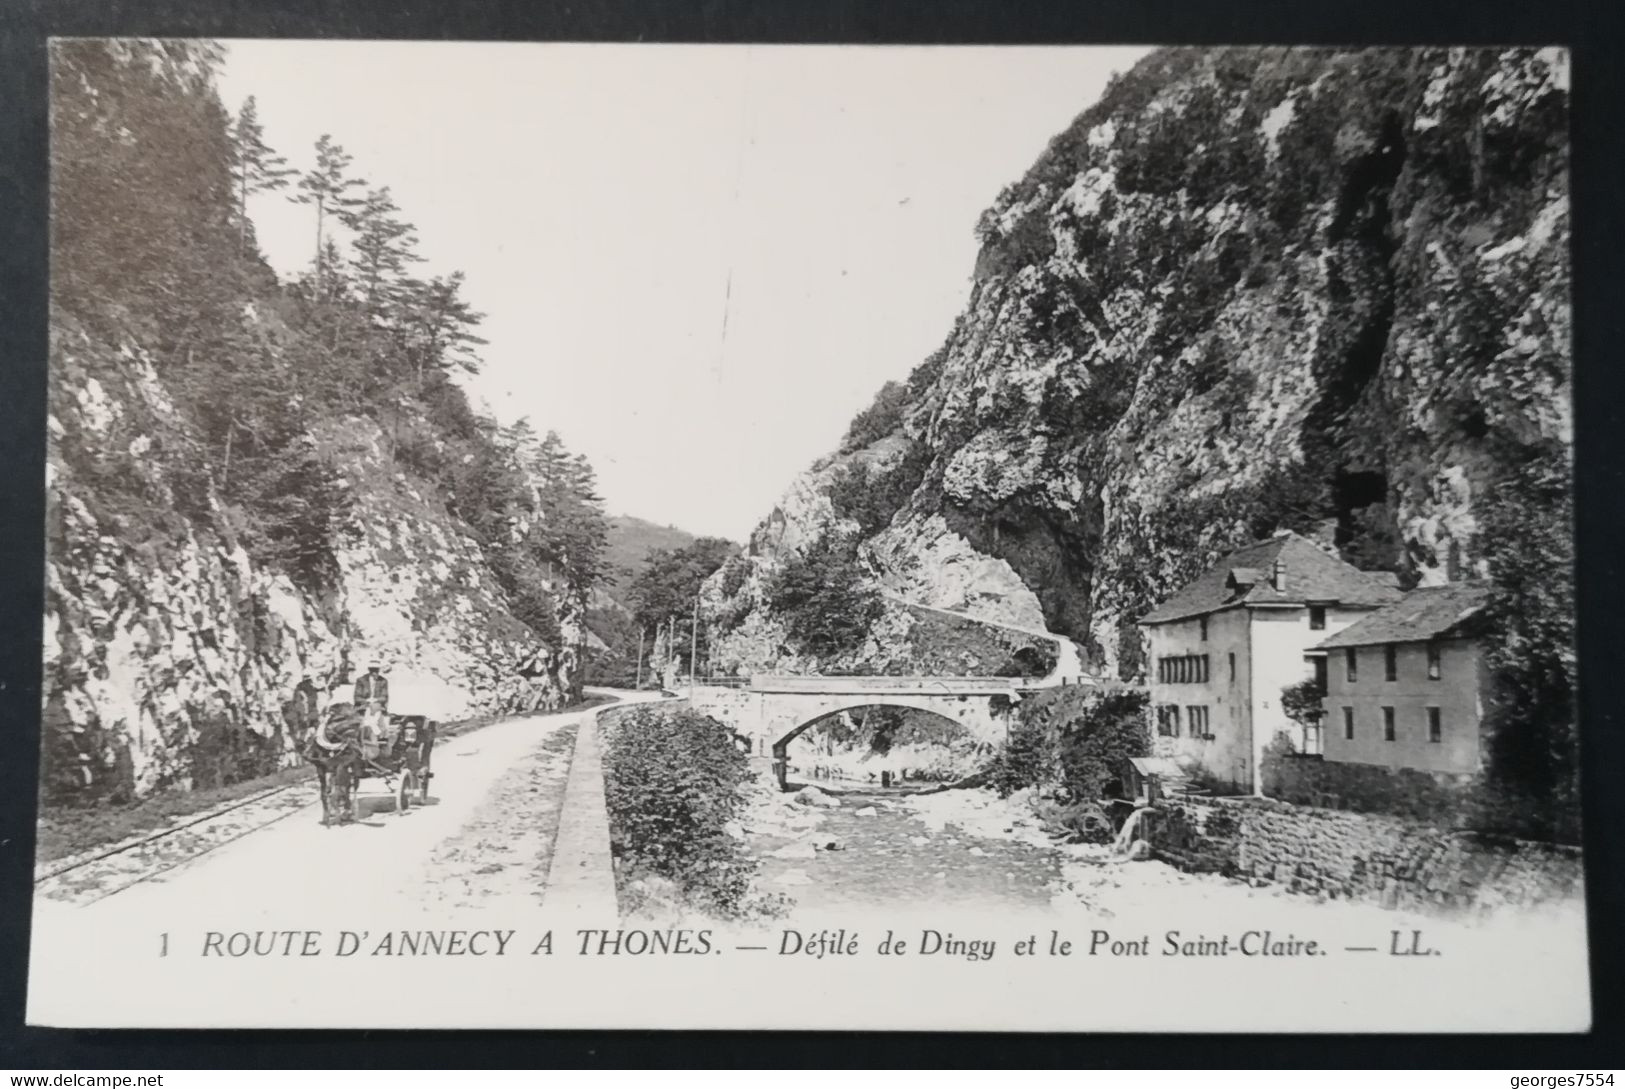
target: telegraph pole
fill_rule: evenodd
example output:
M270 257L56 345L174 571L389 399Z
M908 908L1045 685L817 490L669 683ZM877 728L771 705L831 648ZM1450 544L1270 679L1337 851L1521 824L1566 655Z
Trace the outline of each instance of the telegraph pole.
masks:
M635 690L641 690L641 672L646 634L646 626L640 626L640 640L638 649L636 673Z
M668 624L667 654L675 672L678 660L676 649L676 616L669 617Z
M700 594L697 588L694 604L691 628L690 685L690 692L689 696L691 704L695 693L697 658L697 640L699 613Z

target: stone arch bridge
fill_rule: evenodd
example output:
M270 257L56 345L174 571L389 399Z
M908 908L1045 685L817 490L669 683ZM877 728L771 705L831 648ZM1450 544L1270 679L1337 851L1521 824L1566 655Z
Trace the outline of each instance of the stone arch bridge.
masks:
M980 738L1001 738L1007 733L1015 705L1030 691L1067 684L1072 678L1043 678L892 676L799 676L758 674L751 678L748 687L733 688L696 686L692 706L729 724L756 755L772 754L782 773L790 742L809 728L841 712L879 706L908 708L929 712L958 723Z

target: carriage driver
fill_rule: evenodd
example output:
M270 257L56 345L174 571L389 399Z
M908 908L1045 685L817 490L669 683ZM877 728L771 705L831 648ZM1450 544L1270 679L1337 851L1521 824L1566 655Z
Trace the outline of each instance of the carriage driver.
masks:
M358 679L354 688L354 703L362 710L361 737L365 758L373 762L379 758L389 699L388 681L381 672L381 664L376 658L368 662L368 672Z

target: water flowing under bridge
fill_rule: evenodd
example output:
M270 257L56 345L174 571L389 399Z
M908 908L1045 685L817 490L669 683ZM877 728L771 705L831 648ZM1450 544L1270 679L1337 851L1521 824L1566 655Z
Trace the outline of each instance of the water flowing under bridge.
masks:
M1069 685L1092 685L1096 683L1085 671L1076 644L1056 634L921 605L887 594L902 605L1054 641L1057 655L1049 673L1041 677L978 676L796 675L755 674L746 685L741 677L726 685L700 683L692 688L693 706L730 724L753 753L764 755L771 751L782 770L790 742L808 729L843 712L872 707L902 707L931 713L966 727L975 736L989 739L1005 736L1014 707L1030 692Z

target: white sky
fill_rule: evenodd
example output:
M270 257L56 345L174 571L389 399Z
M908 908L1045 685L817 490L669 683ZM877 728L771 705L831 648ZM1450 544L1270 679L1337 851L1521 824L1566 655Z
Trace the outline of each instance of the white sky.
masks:
M255 94L268 141L295 166L308 166L315 137L328 132L353 156L356 175L387 186L418 231L427 274L464 270L470 302L485 314L484 371L469 387L504 424L525 415L592 460L609 510L742 541L801 469L836 445L849 420L887 379L903 377L942 341L967 298L975 254L974 221L1005 184L1020 177L1050 139L1146 50L1115 47L926 48L232 41L220 91L229 109ZM314 212L271 195L250 208L266 255L284 275L310 261Z

